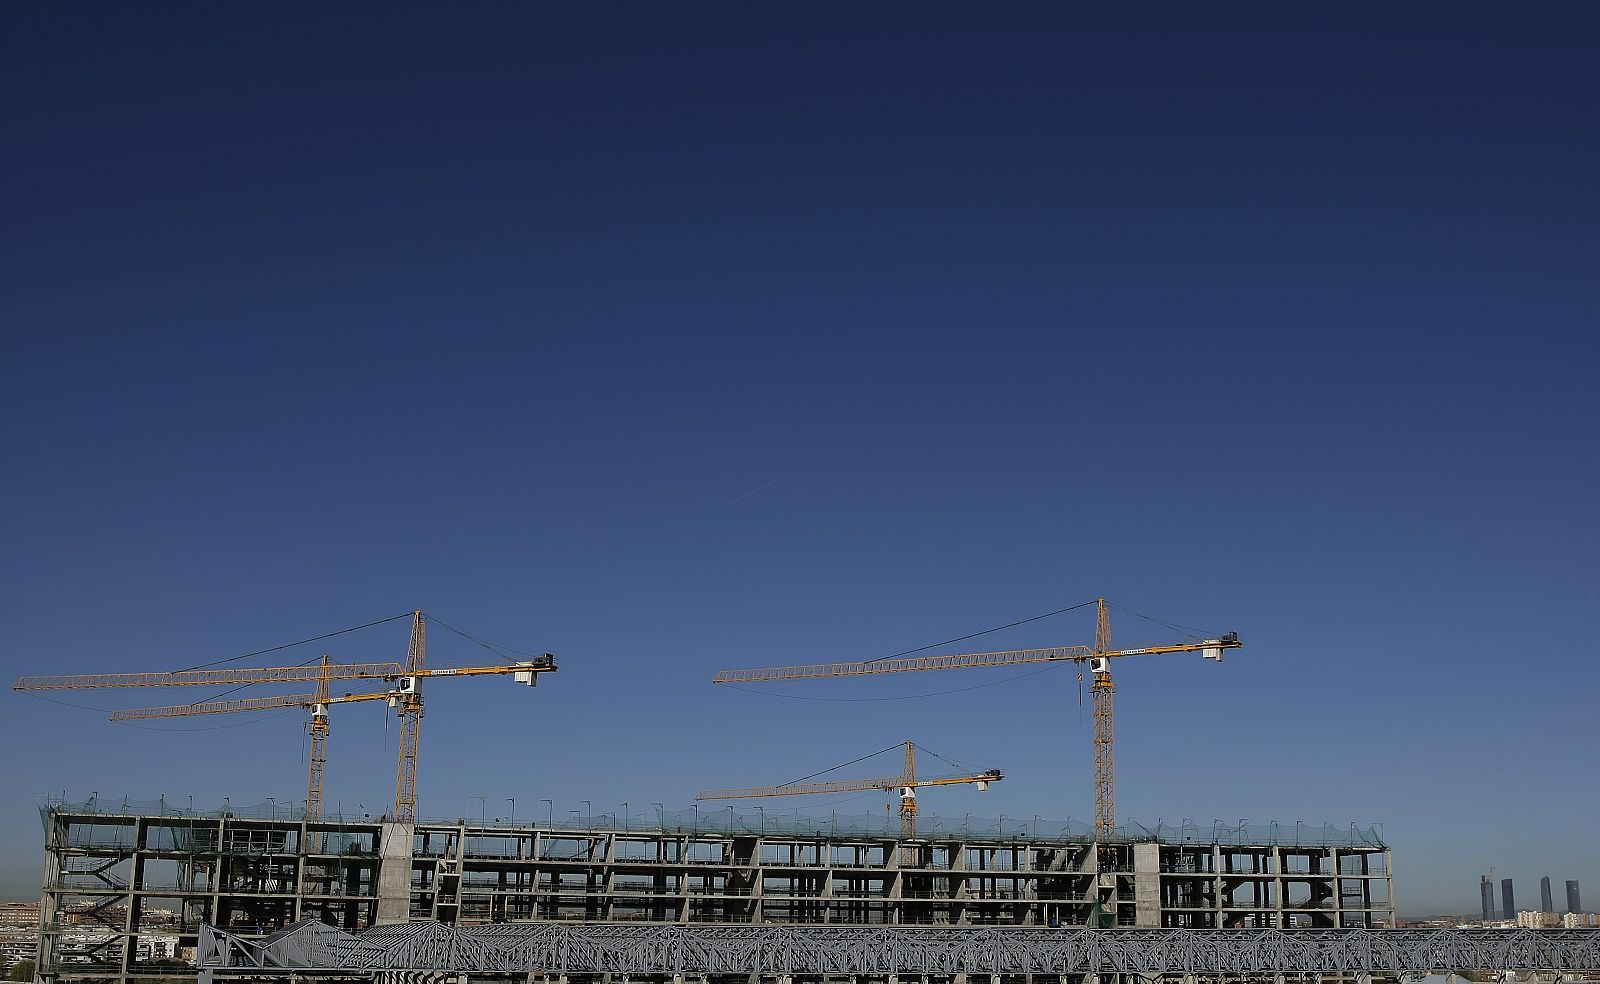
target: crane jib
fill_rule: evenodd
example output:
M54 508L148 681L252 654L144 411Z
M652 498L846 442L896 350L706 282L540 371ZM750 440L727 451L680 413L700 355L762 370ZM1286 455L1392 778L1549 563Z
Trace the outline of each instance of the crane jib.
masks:
M902 672L1001 666L1064 660L1082 660L1091 657L1092 651L1082 646L1068 646L969 654L885 659L881 660L722 671L713 678L713 683L729 683L803 679L839 676L875 675Z
M358 664L330 664L326 670L319 666L232 668L155 672L144 672L22 677L13 684L14 691L105 688L235 685L253 683L315 682L324 675L329 679L389 679L401 675L405 667L393 662Z
M721 671L712 678L715 684L763 682L871 675L935 670L990 667L1070 660L1080 662L1099 657L1110 658L1197 651L1206 653L1209 658L1220 658L1220 649L1241 647L1236 635L1230 634L1221 638L1175 645L1116 650L1099 653L1087 647L1073 646L936 656L885 659L868 661L801 665Z

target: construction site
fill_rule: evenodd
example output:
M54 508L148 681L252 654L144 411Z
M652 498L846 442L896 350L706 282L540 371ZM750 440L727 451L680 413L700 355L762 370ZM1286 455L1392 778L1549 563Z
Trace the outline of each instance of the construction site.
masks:
M1100 602L1095 645L725 671L713 683L771 682L1067 661L1084 665L1093 677L1094 823L939 816L918 806L919 788L1003 781L998 769L942 776L919 773L914 742L905 741L903 766L897 775L702 792L690 810L521 823L424 820L416 810L422 683L432 678L500 674L530 687L558 666L550 654L485 666L430 668L426 663L428 618L416 611L405 662L340 664L327 657L297 666L29 677L16 681L18 691L314 683L315 692L129 709L112 715L125 721L303 707L312 741L305 803L199 810L161 801L50 802L44 806L45 864L37 977L42 982L165 978L195 973L195 954L216 953L217 940L273 940L309 921L352 935L412 923L464 928L510 924L980 929L1367 930L1395 925L1391 854L1376 828L1292 825L1141 825L1116 820L1111 665L1119 658L1186 652L1216 661L1241 644L1235 634L1140 649L1113 649L1106 602ZM348 817L322 809L329 708L344 702L387 701L402 721L394 808L380 817ZM879 789L899 797L899 816L826 815L722 802ZM101 934L95 944L66 947L67 915ZM179 935L178 958L139 943L156 931ZM379 682L379 691L334 694L334 681Z
M309 918L355 933L379 925L424 920L463 925L526 921L936 926L1212 928L1367 928L1393 924L1390 854L1371 830L1188 828L1153 831L1118 829L1112 842L1095 842L1091 831L1019 825L1003 834L988 823L902 838L897 823L873 831L861 815L848 822L718 811L667 817L622 829L612 820L578 829L464 823L270 819L265 804L250 810L204 813L91 803L47 808L45 926L58 925L60 913L87 905L111 936L100 951L69 963L59 961L48 933L41 948L41 975L49 979L119 979L174 972L170 964L141 964L134 940L147 929L150 910L177 913L177 932L192 939L203 924L260 937Z

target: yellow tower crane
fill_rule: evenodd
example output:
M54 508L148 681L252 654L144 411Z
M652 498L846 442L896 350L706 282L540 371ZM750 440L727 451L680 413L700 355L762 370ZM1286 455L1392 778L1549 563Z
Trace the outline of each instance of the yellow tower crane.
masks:
M420 682L423 678L510 675L518 683L535 687L538 674L557 670L553 654L501 665L426 669L426 618L421 611L414 612L407 662L338 664L323 656L320 666L245 668L20 677L12 686L16 691L235 685L316 682L316 694L281 695L114 711L110 720L127 721L299 707L310 708L312 745L307 790L307 818L320 817L326 739L330 730L327 709L330 704L383 700L400 715L402 728L396 784L395 819L409 823L415 820L417 762L420 748L420 721L423 715ZM383 680L395 685L389 691L331 696L330 685L334 680Z
M1200 652L1204 658L1221 662L1224 650L1242 647L1236 632L1219 638L1160 646L1118 650L1111 649L1111 627L1105 599L1097 600L1097 628L1094 648L1073 646L936 656L899 657L875 660L721 671L712 680L718 684L741 684L924 671L1006 666L1065 661L1089 663L1093 678L1095 828L1097 839L1103 843L1110 838L1116 825L1113 711L1114 686L1110 671L1111 659L1169 653Z
M323 779L326 761L326 744L330 732L329 707L334 704L381 701L397 706L402 694L393 690L368 693L347 693L334 697L330 691L330 680L337 667L325 653L322 658L317 692L313 694L292 694L118 710L110 714L109 720L117 722L196 716L288 708L303 708L310 711L311 719L308 725L310 749L305 807L305 818L313 821L321 818Z
M981 791L987 789L989 783L999 781L1005 777L1001 770L995 769L973 774L919 779L916 774L915 745L909 740L904 743L904 770L900 776L857 780L840 780L811 783L800 782L774 786L704 791L697 794L696 800L735 799L799 795L827 794L879 790L899 793L900 801L901 838L910 840L916 836L918 811L915 791L919 788L975 783Z

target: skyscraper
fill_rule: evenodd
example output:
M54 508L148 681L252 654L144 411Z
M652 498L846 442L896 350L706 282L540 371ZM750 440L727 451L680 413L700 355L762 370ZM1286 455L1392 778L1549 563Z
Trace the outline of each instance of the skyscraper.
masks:
M1516 912L1513 891L1513 883L1511 878L1505 878L1501 880L1502 903L1502 919L1516 919Z
M1567 909L1570 912L1582 912L1579 894L1579 884L1578 880L1566 880L1566 887Z
M1541 912L1548 913L1554 913L1552 888L1550 877L1547 875L1542 877L1540 882L1541 902Z
M1481 876L1480 889L1482 908L1482 920L1488 921L1494 918L1494 897L1492 881L1488 874ZM1568 891L1569 901L1573 896L1575 883L1568 881Z

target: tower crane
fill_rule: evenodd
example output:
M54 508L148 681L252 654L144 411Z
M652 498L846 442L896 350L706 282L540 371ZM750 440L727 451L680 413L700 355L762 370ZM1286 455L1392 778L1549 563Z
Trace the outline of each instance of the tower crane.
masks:
M721 671L714 676L713 684L736 684L875 675L908 672L1020 665L1064 661L1089 664L1093 679L1095 826L1097 840L1103 844L1111 837L1116 823L1113 712L1114 687L1110 670L1112 659L1169 653L1200 652L1205 659L1222 662L1224 650L1242 647L1236 632L1218 638L1170 645L1118 650L1112 649L1111 627L1105 599L1097 599L1097 627L1094 647L1071 646L935 656L896 657L869 661L843 662Z
M396 706L402 695L394 690L365 693L346 693L337 697L330 694L331 667L330 656L323 654L317 692L313 694L292 694L118 710L109 715L109 720L116 722L157 719L288 708L303 708L312 712L308 730L311 738L305 806L305 819L315 821L321 818L323 777L326 763L326 744L330 731L328 708L334 704L380 701Z
M899 793L902 840L916 837L918 810L915 791L919 788L974 783L981 790L986 790L989 783L1004 779L1003 771L996 769L974 774L928 778L917 778L914 742L907 740L905 744L903 773L899 776L857 780L840 780L811 783L792 783L774 786L704 791L697 794L696 801L818 794L881 790Z
M415 822L416 780L423 706L420 683L423 678L510 675L516 683L535 687L538 674L558 669L552 653L509 664L426 669L426 616L415 611L406 663L392 662L338 664L324 656L319 666L267 667L21 677L12 685L16 691L233 685L316 682L315 694L282 695L114 711L110 720L123 721L299 707L311 708L312 751L307 790L308 817L320 814L325 745L329 730L327 709L330 704L385 700L402 718L396 783L395 818L403 823ZM332 696L330 684L336 680L384 680L394 685L392 690Z

